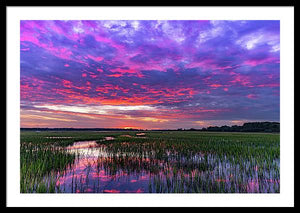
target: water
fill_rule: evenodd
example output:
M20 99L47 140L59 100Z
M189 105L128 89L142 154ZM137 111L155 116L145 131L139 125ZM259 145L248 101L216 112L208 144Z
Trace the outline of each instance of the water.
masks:
M226 156L221 160L215 156L211 154L206 155L199 153L188 158L182 156L178 157L178 153L173 153L169 150L165 150L167 158L163 159L159 159L153 158L153 150L141 153L133 152L113 152L108 151L107 146L97 144L96 141L80 141L66 148L67 152L76 154L75 162L65 170L54 174L56 178L56 186L57 192L66 193L148 193L152 192L157 193L167 193L220 192L243 192L252 193L259 192L263 193L279 191L279 175L273 170L259 174L259 170L258 166L254 166L253 162L244 162L242 171L239 165L232 164ZM272 163L279 167L279 160ZM106 140L113 140L113 137L107 137ZM263 175L263 179L258 176Z
M99 145L94 141L86 141L82 142L77 142L66 148L67 152L73 153L77 156L73 165L61 174L57 174L58 179L56 185L59 185L62 192L71 193L117 193L121 192L128 193L135 193L146 192L148 189L148 184L150 176L149 172L130 173L120 170L114 171L104 166L109 162L113 163L112 156L108 153L103 145ZM112 140L112 138L110 137L105 140Z

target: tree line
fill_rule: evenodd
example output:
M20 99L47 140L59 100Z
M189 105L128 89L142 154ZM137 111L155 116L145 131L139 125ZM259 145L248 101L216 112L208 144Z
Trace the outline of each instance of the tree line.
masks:
M280 132L280 123L278 122L248 122L246 123L245 123L241 126L236 125L230 126L225 125L223 126L210 126L205 128L199 129L193 129L195 128L187 129L178 129L178 130L197 131L206 131L225 132Z

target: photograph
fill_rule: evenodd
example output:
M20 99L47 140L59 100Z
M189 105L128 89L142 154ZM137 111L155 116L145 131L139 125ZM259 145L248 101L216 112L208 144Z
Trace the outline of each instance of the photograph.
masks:
M22 20L20 24L20 92L21 98L20 189L22 193L224 193L280 193L279 97L280 85L280 21L271 21L175 20L111 20L52 20Z
M7 91L6 192L6 205L14 207L279 207L294 205L294 39L294 7L106 7L7 7Z

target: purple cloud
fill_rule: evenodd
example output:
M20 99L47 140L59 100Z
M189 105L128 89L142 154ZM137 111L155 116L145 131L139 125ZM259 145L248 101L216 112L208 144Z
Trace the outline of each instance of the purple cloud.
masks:
M118 127L136 118L136 125L146 128L175 128L176 124L180 127L197 127L205 121L227 121L229 125L234 120L279 120L279 92L280 58L279 21L148 21L144 20L128 21L60 21L21 21L20 49L21 53L21 115L24 113L22 126L34 125L37 120L30 120L29 113L60 113L66 117L65 124L60 116L59 125L68 127L68 121L76 119L81 122L82 127L88 124L107 125L108 113L114 120L111 127ZM94 110L91 114L89 109L96 106L100 107L98 113ZM111 110L105 106L120 106ZM151 110L141 107L133 106L150 106ZM42 117L36 115L31 118ZM100 119L98 124L95 120Z

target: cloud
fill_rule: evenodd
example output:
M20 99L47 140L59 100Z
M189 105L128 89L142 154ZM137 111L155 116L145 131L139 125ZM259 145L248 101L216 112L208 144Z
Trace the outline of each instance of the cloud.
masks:
M70 113L93 116L105 114L115 115L116 126L118 118L133 122L135 117L141 126L143 122L155 124L155 122L174 127L177 118L186 125L193 125L192 121L219 120L279 119L280 54L279 21L166 21L127 20L97 21L81 20L83 21L21 21L20 49L21 53L21 109L26 105L38 110L45 110L46 105L48 110ZM72 120L71 114L68 114L67 120ZM151 108L135 109L142 106Z

